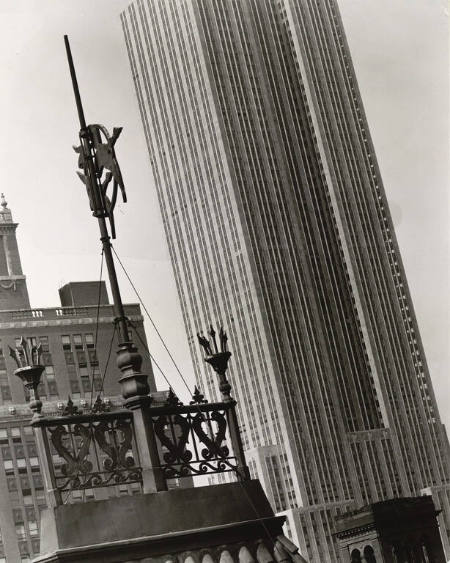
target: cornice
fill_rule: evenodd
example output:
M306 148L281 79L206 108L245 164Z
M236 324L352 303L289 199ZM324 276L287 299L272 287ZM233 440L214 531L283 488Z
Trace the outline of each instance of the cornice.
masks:
M71 326L74 326L82 324L89 325L96 324L97 320L96 317L77 317L75 318L49 319L50 320L30 320L26 321L4 322L0 323L0 331L4 330L46 327ZM99 317L98 320L99 324L106 323L110 324L114 322L115 318L114 316L108 316L106 317ZM128 315L127 318L132 321L137 322L143 322L144 319L142 315Z
M342 539L356 536L364 534L370 531L375 530L375 523L370 523L365 525L350 529L337 532L334 534L337 538Z

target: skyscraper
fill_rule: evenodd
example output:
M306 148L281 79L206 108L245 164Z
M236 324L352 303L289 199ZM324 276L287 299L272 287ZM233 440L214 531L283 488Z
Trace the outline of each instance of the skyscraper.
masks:
M11 211L2 196L0 212L0 476L0 563L28 562L40 552L40 532L39 515L46 502L43 479L33 430L30 426L31 412L28 406L29 395L25 393L23 383L13 374L17 367L8 350L24 337L33 345L41 344L42 359L45 369L38 391L44 404L43 412L56 412L59 407L64 406L69 395L82 410L102 389L106 397L116 397L121 394L114 354L117 344L113 306L109 303L105 282L76 282L69 283L60 289L61 306L49 308L30 308L25 277L22 273L15 231L18 225L13 220ZM126 313L139 335L145 341L144 327L139 305L125 305ZM66 501L73 502L105 497L105 492L87 488L83 495L80 490L67 495ZM133 494L140 490L140 483L132 483L110 488L110 495ZM149 382L152 392L156 389L150 360L144 356L143 370L149 377ZM54 461L59 467L63 461L54 449Z
M134 0L121 17L130 63L197 380L210 398L217 398L215 383L201 363L194 336L212 319L222 322L232 335L234 356L230 374L240 407L240 422L250 468L261 480L276 510L287 514L291 532L311 561L339 561L339 553L332 539L334 518L346 509L393 497L417 495L426 487L441 511L440 522L444 545L449 555L450 506L448 441L438 411L401 258L336 0Z

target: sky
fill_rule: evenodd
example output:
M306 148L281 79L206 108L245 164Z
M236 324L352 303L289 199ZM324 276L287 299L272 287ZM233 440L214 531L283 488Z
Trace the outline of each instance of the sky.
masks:
M187 381L193 383L193 373L146 148L118 14L131 2L128 0L0 0L0 186L19 225L17 236L33 308L58 306L58 287L70 281L99 279L100 246L97 222L91 215L84 187L76 176L77 158L71 147L78 142L79 128L62 35L69 35L87 122L104 124L110 131L115 125L125 128L115 147L126 185L129 203L116 206L117 240L114 245ZM448 89L448 14L444 0L338 0L394 221L440 411L446 426L450 425L448 370L449 362L449 312ZM149 322L146 331L152 353L180 396L186 397L185 389ZM137 300L126 279L119 275L125 303ZM155 370L160 388L168 387Z

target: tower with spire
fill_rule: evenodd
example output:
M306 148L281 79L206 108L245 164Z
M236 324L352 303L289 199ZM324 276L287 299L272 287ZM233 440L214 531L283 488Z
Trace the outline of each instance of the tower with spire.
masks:
M30 308L30 304L26 282L26 277L23 275L20 258L16 237L16 231L18 224L13 222L12 214L3 193L0 195L0 310L22 309L26 309Z

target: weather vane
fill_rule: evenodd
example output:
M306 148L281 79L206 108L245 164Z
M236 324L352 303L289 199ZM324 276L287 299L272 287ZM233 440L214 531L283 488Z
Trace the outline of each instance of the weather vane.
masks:
M96 218L108 218L110 226L110 234L112 238L116 238L114 218L114 213L119 187L122 195L123 202L127 201L125 189L121 172L115 153L115 144L123 128L114 128L112 136L104 126L98 124L86 125L84 114L68 38L64 36L67 55L79 118L80 124L80 145L73 149L79 154L78 166L83 172L76 172L86 187L92 212ZM112 180L112 190L110 196L107 192Z
M126 195L120 168L115 155L115 144L122 130L121 128L114 128L111 136L103 125L87 125L84 114L68 37L65 34L64 38L70 72L80 124L80 146L74 149L79 154L78 165L83 171L78 173L86 187L92 212L98 221L105 260L108 270L115 313L115 318L119 332L119 344L124 354L134 350L121 297L112 253L111 238L115 238L114 211L119 188L124 202L126 202ZM110 227L108 232L107 219ZM112 190L107 190L112 184Z

